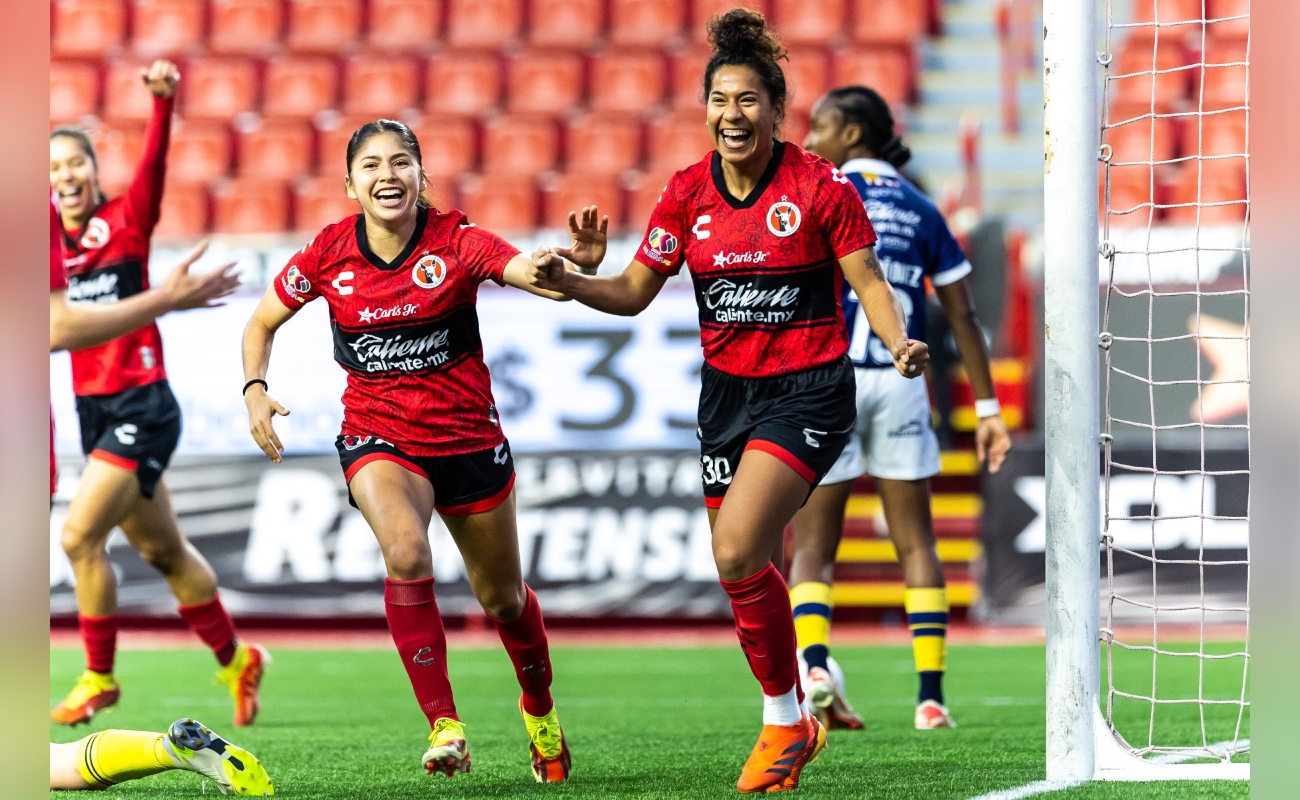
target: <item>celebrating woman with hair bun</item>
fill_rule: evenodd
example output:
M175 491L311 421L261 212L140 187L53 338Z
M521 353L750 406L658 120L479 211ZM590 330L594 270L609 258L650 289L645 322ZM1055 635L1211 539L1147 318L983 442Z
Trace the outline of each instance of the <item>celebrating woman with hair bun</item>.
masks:
M802 713L794 626L786 586L774 561L780 558L784 529L843 449L854 429L854 380L841 301L841 284L846 277L899 373L919 378L929 357L924 343L907 338L905 317L873 251L876 237L857 192L830 162L774 138L786 108L787 84L779 62L786 52L758 13L738 8L708 22L713 51L703 76L706 122L717 149L669 179L636 257L621 274L596 277L565 270L564 258L588 272L605 257L607 222L594 206L570 215L571 245L536 261L535 282L609 314L634 315L646 308L669 278L688 264L697 296L704 357L698 419L705 501L713 531L713 550L722 585L730 598L741 645L764 696L763 728L736 786L742 793L795 789L802 770L825 743L825 730L815 717Z

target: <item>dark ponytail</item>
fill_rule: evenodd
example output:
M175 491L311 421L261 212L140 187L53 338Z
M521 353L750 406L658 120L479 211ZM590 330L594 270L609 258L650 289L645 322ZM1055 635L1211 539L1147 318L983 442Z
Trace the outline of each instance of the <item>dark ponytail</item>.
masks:
M390 133L396 136L411 152L420 168L421 176L427 181L423 171L421 150L417 137L410 127L399 121L387 119L380 119L363 125L355 131L349 141L346 153L346 161L347 173L351 172L352 164L358 152L370 138L381 133ZM433 207L432 200L422 191L417 198L417 205L428 208Z
M718 68L725 66L745 66L753 70L758 76L774 106L780 109L777 121L782 119L788 92L784 74L778 62L787 58L787 50L776 35L767 30L765 19L761 13L738 7L721 16L712 16L707 24L708 39L712 47L712 54L706 66L703 77L704 98L706 102L711 89L713 77Z
M863 86L848 86L832 89L826 96L827 100L840 110L845 124L858 124L863 132L863 145L879 158L896 167L901 167L911 159L911 152L894 132L895 122L888 104L875 90Z

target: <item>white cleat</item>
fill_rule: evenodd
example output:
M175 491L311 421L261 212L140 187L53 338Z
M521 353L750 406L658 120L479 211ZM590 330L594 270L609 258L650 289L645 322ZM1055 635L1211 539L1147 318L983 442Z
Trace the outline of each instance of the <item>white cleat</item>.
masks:
M933 700L926 700L918 705L915 715L915 729L920 730L928 730L952 728L958 727L945 706Z

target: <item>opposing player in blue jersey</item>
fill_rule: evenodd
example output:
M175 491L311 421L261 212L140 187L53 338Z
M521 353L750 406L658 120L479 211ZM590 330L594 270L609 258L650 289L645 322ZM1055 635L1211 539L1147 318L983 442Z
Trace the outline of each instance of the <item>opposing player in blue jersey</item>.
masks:
M844 310L850 338L849 355L856 367L858 431L794 520L794 549L789 583L800 653L806 666L805 695L826 727L861 728L864 723L848 704L828 651L833 568L853 481L866 472L874 477L890 535L904 572L906 608L920 684L915 721L917 730L955 727L943 699L948 599L931 520L929 478L940 472L940 451L931 423L926 384L899 376L888 348L872 332L851 289L846 287ZM976 455L995 473L1011 446L994 392L986 346L965 281L972 268L936 207L897 171L911 156L894 131L894 121L887 103L869 87L851 86L834 89L816 103L804 148L833 162L857 189L880 239L876 250L882 267L908 317L908 338L922 339L927 277L948 316L977 401Z

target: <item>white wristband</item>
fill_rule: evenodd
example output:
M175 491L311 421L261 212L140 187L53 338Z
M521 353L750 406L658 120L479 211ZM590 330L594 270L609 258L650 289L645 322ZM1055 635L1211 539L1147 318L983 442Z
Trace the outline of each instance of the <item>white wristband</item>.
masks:
M976 416L981 419L1000 415L1000 406L999 401L995 398L987 399L976 399L974 404Z
M598 267L594 268L588 268L575 264L575 266L578 272L586 276L593 276L597 275L598 271Z

